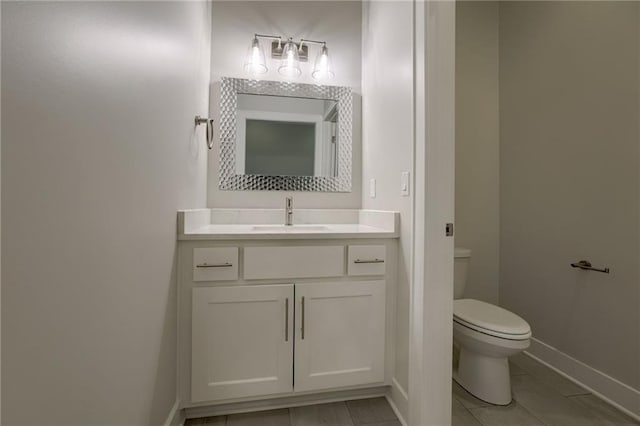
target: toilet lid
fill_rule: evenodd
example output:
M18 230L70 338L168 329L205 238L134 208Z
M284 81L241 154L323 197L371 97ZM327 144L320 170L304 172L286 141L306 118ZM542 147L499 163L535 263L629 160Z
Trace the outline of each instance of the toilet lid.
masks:
M517 340L526 339L531 336L531 330L529 324L523 319L517 315L507 310L497 306L477 300L471 299L459 299L454 301L454 321L460 323L478 331L494 336Z

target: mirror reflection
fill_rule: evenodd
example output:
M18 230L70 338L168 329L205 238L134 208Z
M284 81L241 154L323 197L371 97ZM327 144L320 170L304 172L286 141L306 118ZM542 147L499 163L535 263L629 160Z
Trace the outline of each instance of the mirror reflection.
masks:
M319 176L336 177L338 173L338 104L336 100L238 93L236 116L237 121L236 160L236 174L245 175L288 176Z

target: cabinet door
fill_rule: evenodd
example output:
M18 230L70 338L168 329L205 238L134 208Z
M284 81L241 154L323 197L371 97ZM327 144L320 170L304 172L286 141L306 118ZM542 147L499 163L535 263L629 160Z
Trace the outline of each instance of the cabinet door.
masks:
M296 285L296 338L295 361L295 391L305 391L380 382L384 382L385 306L385 281L368 281L363 282L314 283Z
M252 286L193 288L192 293L192 402L207 401L286 392L292 392L293 332L293 285L261 285Z

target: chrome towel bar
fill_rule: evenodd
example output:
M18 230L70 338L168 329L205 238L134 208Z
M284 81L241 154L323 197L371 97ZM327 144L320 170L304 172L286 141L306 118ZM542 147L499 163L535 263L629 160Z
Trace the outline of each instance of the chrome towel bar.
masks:
M604 268L602 269L593 267L591 263L592 262L590 262L586 260L582 260L578 262L569 264L574 268L579 268L583 270L588 270L605 273L610 273L610 269L608 268Z

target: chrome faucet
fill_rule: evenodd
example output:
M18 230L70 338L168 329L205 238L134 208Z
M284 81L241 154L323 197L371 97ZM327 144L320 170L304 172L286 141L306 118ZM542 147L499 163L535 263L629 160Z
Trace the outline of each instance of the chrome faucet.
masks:
M285 226L292 226L293 224L293 198L291 197L286 197L285 204Z

